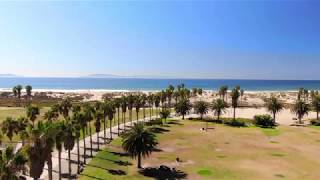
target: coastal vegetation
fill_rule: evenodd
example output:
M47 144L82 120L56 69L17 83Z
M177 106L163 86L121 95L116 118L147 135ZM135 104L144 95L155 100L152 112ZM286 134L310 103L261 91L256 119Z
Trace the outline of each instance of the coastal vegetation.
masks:
M172 140L177 139L180 131L179 126L185 126L194 133L201 133L200 129L206 129L207 135L202 133L201 137L205 139L212 135L207 124L212 124L221 131L234 127L246 127L246 132L255 131L260 128L266 129L261 131L264 135L279 136L281 127L277 127L276 115L282 112L287 106L275 96L265 98L264 108L271 114L253 114L251 118L238 118L235 110L243 108L245 92L239 85L228 92L228 86L222 86L216 95L219 97L210 102L202 98L204 93L202 89L196 88L189 90L183 83L175 87L171 85L166 89L158 92L142 93L130 93L119 96L105 96L102 101L91 101L85 102L69 97L58 100L57 103L44 107L33 98L32 87L27 85L23 95L21 85L15 86L12 92L17 101L16 107L0 110L1 124L1 141L10 157L6 157L7 154L2 154L0 161L0 167L4 167L1 173L5 177L29 176L35 179L40 179L47 165L47 179L53 179L53 151L58 153L58 180L63 177L72 178L80 176L85 179L86 176L95 178L95 172L90 167L91 163L100 162L95 157L107 156L111 158L120 159L117 155L111 155L105 145L112 143L126 153L130 158L126 158L127 166L136 165L139 170L129 170L133 178L164 176L168 178L181 178L189 176L193 177L204 176L212 176L217 177L215 172L220 170L209 167L204 167L199 164L198 172L194 173L194 169L186 169L180 170L162 165L157 169L142 165L142 158L148 162L148 157L163 152L157 145L166 142L165 138L167 133L171 134L171 128L175 129L172 133ZM303 119L311 110L317 113L316 119L311 120L312 124L316 125L320 124L318 115L320 110L319 96L315 90L310 92L305 89L299 89L296 100L290 107L292 113L296 115L299 125L303 124ZM128 169L123 169L119 171L109 169L106 175L101 176L112 177L119 175L128 176ZM63 169L62 154L66 150L68 165ZM178 163L184 163L173 150L170 157L171 161L174 155L178 157L174 160ZM17 165L7 166L8 158L12 158L17 161ZM76 154L76 167L74 172L72 167L73 155ZM232 110L232 117L223 117L227 112L230 106ZM10 154L13 150L17 153L15 158ZM279 157L276 152L269 152L275 156ZM205 122L206 126L202 128L201 122ZM221 160L224 155L216 155ZM201 125L199 129L195 129L192 124L196 127ZM185 146L180 142L178 146ZM130 159L137 159L136 163ZM26 104L22 103L24 97ZM286 153L280 153L282 157ZM63 173L67 168L67 174ZM96 151L100 151L96 156ZM162 162L160 158L158 164Z

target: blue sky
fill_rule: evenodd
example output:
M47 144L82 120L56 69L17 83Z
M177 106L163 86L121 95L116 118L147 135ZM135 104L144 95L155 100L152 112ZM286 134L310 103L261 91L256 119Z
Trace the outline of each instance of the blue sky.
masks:
M202 78L271 79L320 79L319 69L320 65L320 3L313 1L274 1L214 1L208 2L182 1L168 2L170 1L119 2L0 2L0 74L10 73L28 76L80 76L99 73L123 75L135 75L167 77Z

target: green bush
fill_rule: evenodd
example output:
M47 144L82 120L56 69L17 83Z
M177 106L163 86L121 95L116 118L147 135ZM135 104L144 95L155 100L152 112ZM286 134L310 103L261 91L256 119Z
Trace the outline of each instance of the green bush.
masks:
M147 126L160 125L162 125L163 124L162 119L157 118L157 119L152 120L145 123Z
M264 115L258 115L254 116L254 124L257 126L265 128L271 128L275 126L276 126L276 125L273 119L270 115L266 114Z
M241 119L233 119L230 121L224 121L224 124L235 127L246 127L247 126L246 122Z

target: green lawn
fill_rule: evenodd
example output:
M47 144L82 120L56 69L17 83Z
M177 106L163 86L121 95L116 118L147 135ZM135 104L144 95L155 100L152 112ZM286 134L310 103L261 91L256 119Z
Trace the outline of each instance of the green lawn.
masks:
M157 168L161 165L165 165L176 169L179 173L175 174L177 178L186 173L188 179L318 179L320 172L316 169L320 164L319 154L320 136L320 129L299 127L281 126L274 129L266 129L254 127L246 128L239 128L231 127L219 124L209 124L210 129L206 132L201 130L205 123L198 121L185 120L183 121L175 121L162 129L157 135L159 142L158 149L161 151L156 151L148 158L142 161L142 167ZM97 157L93 159L84 171L80 178L81 179L152 179L143 175L136 170L136 161L124 156L121 146L121 139L118 139L104 150L100 152ZM176 157L180 158L182 162L176 163ZM156 169L152 172L159 172ZM161 179L157 175L155 178Z

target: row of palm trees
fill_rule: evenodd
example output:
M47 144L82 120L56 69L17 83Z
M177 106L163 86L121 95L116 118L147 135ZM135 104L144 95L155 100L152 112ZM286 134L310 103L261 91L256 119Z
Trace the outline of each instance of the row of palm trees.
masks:
M23 86L21 85L16 85L18 86L14 86L12 89L12 92L14 96L15 97L19 99L20 101L22 92L23 89ZM26 98L29 99L30 99L30 98L32 95L32 86L28 85L25 86L26 94Z
M58 151L59 167L59 179L61 179L61 155L63 148L68 151L68 155L69 163L68 172L71 177L71 163L70 159L72 149L77 145L77 165L78 163L77 173L80 173L81 156L79 144L82 137L83 139L84 152L82 156L84 165L86 161L87 154L93 156L92 148L93 140L93 127L97 135L98 150L100 143L99 141L102 124L103 126L103 135L104 143L107 143L106 131L107 127L107 122L109 119L110 135L110 140L112 140L112 127L117 117L118 134L120 134L120 113L121 115L122 123L126 124L126 112L129 111L129 116L130 124L133 125L133 111L136 111L136 118L138 121L140 109L143 109L143 118L146 119L146 108L150 107L150 118L155 114L152 109L156 108L157 113L166 118L169 116L170 112L167 107L171 106L173 96L176 102L186 99L190 97L190 92L182 84L176 91L173 86L169 86L166 90L153 94L129 95L111 99L107 99L103 102L88 103L72 103L70 99L65 99L60 103L53 106L44 114L45 121L37 121L40 112L38 107L30 105L26 108L26 117L16 119L9 117L1 124L2 133L7 136L11 143L15 133L19 136L22 142L23 147L19 151L23 152L27 158L23 167L28 167L30 176L36 179L40 178L45 164L48 166L48 177L52 180L52 153L55 149ZM89 135L90 147L90 152L87 153L86 138ZM21 173L21 169L16 169L15 174ZM161 114L159 111L160 104L162 108ZM174 96L175 92L180 96ZM123 129L126 130L126 125Z

